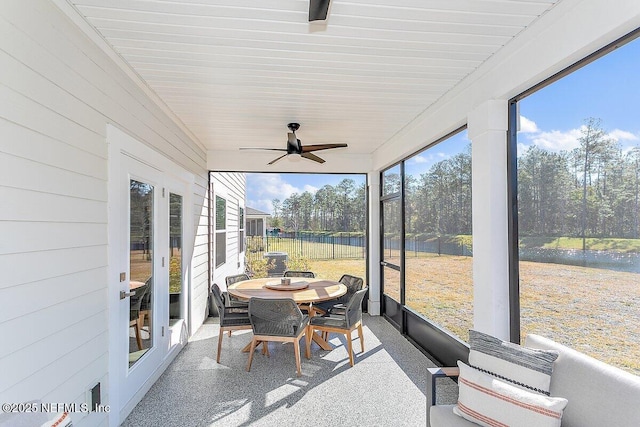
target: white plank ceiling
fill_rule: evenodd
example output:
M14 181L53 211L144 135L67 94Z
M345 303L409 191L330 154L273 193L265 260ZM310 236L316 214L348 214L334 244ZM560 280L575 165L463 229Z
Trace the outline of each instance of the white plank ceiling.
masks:
M462 80L560 0L333 0L326 24L311 24L307 21L308 0L67 0L79 12L209 150L228 150L243 146L285 148L288 122L298 122L302 125L297 134L304 144L346 142L350 153L371 153Z

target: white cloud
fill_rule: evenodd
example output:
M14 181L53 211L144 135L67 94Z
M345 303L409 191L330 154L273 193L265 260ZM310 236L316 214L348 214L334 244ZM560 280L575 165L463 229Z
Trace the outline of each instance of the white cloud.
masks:
M294 193L302 194L302 190L284 181L280 174L248 174L246 183L247 193L247 206L264 211L269 213L273 212L272 200L277 198L281 201L289 197Z
M439 152L433 152L427 151L412 157L409 161L409 163L418 164L432 164L443 159L451 157L450 155L441 151Z
M318 188L314 186L307 184L303 186L303 191L306 191L312 194L313 196L318 190Z
M579 146L579 138L582 134L580 129L572 129L567 131L562 131L554 130L546 132L540 132L530 137L531 140L534 144L543 149L554 152L558 152L564 150L569 151Z
M520 128L519 132L526 133L538 133L539 131L537 125L534 121L529 119L524 116L520 115Z
M542 132L538 130L529 134L523 136L532 144L534 144L543 149L554 152L565 151L569 151L578 147L580 143L579 140L586 128L583 124L581 127L564 131L555 130ZM639 136L627 131L616 129L607 134L606 136L619 142L628 141L636 141L640 140ZM526 146L530 145L523 141ZM521 145L519 149L524 148Z
M617 141L636 141L640 139L638 136L630 132L618 129L615 129L609 133L608 136L613 139Z

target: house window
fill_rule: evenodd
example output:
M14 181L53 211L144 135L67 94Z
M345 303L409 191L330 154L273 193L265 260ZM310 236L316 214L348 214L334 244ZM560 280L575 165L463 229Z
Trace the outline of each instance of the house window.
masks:
M226 200L220 196L216 196L215 201L215 253L215 259L216 267L223 265L226 261Z

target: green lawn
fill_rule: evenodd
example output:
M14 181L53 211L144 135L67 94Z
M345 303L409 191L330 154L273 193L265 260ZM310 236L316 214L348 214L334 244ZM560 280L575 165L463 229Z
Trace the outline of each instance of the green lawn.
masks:
M542 335L640 376L640 325L637 308L640 304L640 274L547 263L520 262L522 336L529 332ZM472 258L455 256L426 256L407 259L406 288L407 305L435 323L447 329L466 342L473 320ZM344 273L365 277L364 260L317 260L311 262L311 269L319 276L336 280ZM389 286L392 294L397 286Z

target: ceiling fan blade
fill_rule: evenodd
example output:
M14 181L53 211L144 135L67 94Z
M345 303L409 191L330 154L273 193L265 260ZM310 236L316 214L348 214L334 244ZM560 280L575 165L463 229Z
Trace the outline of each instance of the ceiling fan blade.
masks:
M325 160L319 157L314 154L307 152L303 152L301 155L301 157L320 163L325 163Z
M284 149L265 148L251 147L242 147L238 149L241 150L258 150L277 151L282 151L286 152L288 150Z
M287 156L289 154L285 154L275 159L268 163L268 165L271 165L283 158Z
M309 152L329 149L338 148L343 148L347 147L347 144L341 143L337 144L319 144L303 146L302 148L302 152L305 153Z
M330 3L330 0L309 0L309 22L321 20L326 20L329 7Z

